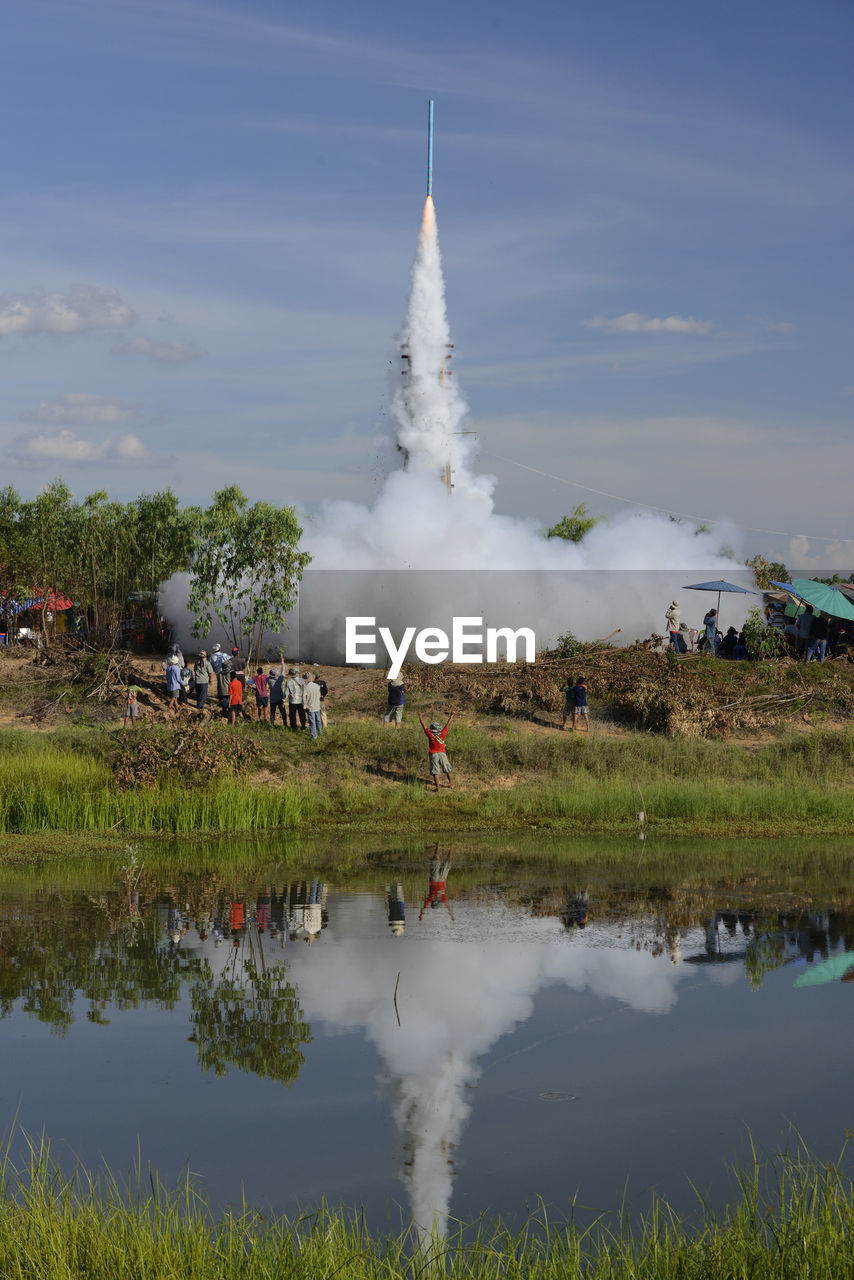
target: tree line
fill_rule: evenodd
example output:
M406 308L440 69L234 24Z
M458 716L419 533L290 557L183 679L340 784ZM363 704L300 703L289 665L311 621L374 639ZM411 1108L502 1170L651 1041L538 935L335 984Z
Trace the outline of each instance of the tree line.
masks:
M237 485L215 492L210 507L182 506L171 489L140 495L126 503L110 499L103 489L78 500L60 478L27 501L11 486L0 490L0 620L5 631L21 603L38 598L48 602L39 612L43 644L53 639L49 602L66 596L86 619L87 631L102 643L114 640L121 622L143 602L155 613L160 585L177 572L189 573L188 603L195 619L194 634L205 635L216 619L236 645L247 644L250 655L262 653L264 633L284 630L286 615L295 603L298 584L310 556L298 548L302 531L294 508L261 502L250 504Z

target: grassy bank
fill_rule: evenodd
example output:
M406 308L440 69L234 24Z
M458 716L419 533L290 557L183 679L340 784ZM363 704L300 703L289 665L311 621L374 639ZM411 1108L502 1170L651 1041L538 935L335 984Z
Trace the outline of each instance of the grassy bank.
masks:
M258 748L242 773L181 773L174 752L182 730L161 730L127 742L94 727L38 735L8 731L0 741L0 833L120 833L313 832L323 829L417 832L537 829L617 833L636 831L638 809L646 810L646 829L672 835L777 835L783 832L854 833L854 733L829 729L752 746L717 741L670 739L635 733L618 738L529 733L509 723L455 726L450 749L459 788L436 795L427 784L423 735L412 725L398 733L370 724L348 722L335 727L319 741L263 726L211 727L209 740L227 759L235 731ZM154 781L121 787L117 782L117 761L143 744L163 757Z
M76 1280L171 1279L194 1280L317 1276L385 1280L415 1276L475 1280L497 1276L583 1277L587 1280L664 1280L673 1277L751 1277L755 1280L831 1280L850 1273L854 1201L851 1182L838 1168L786 1157L739 1177L736 1204L718 1216L704 1210L697 1226L684 1222L663 1203L657 1203L634 1230L619 1213L599 1220L590 1231L550 1221L544 1212L516 1234L481 1222L475 1228L455 1227L449 1238L418 1241L413 1231L379 1237L371 1234L360 1220L326 1209L295 1222L267 1218L247 1210L214 1216L189 1186L177 1195L166 1193L149 1174L138 1178L128 1192L110 1178L95 1183L84 1173L65 1178L41 1148L21 1175L14 1172L7 1157L0 1172L0 1239L5 1273L23 1280L41 1280L46 1276Z

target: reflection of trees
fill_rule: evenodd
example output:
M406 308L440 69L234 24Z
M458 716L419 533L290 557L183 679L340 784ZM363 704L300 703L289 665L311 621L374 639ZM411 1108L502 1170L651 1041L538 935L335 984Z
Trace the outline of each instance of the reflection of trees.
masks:
M305 1023L296 988L287 982L285 966L257 966L253 958L246 962L238 979L235 973L236 954L227 971L216 978L209 969L195 981L191 990L193 1035L189 1038L196 1043L199 1062L204 1070L213 1070L217 1076L225 1076L231 1067L287 1083L295 1080L304 1061L301 1046L311 1041L310 1026Z
M305 1059L300 1048L312 1040L294 987L287 982L283 965L266 965L261 932L252 924L242 936L242 951L248 948L249 958L238 968L240 953L236 946L223 973L215 975L206 957L172 944L164 935L162 911L153 903L141 911L136 893L106 893L97 897L71 892L0 904L0 1018L8 1016L16 1006L63 1036L75 1019L81 998L89 1002L85 1017L93 1024L107 1024L113 1010L128 1010L150 1003L171 1011L179 1002L184 984L190 984L192 1034L201 1067L222 1077L231 1067L288 1083L296 1078ZM222 903L208 892L196 894L197 901L181 886L180 899L198 910L225 915Z
M89 1000L88 1019L93 1022L106 1022L103 1011L109 1006L122 1010L152 1002L171 1009L179 998L182 982L198 973L205 962L162 944L159 922L155 913L114 924L102 903L83 898L70 901L55 898L39 911L20 911L0 922L0 1016L7 1016L19 1000L21 1008L63 1036L75 1018L75 1002L81 995Z

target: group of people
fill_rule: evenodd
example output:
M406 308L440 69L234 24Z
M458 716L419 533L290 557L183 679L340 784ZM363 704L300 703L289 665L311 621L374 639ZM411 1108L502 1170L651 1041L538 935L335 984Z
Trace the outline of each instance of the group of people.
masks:
M772 604L766 608L765 617L768 624L783 633L789 642L793 654L803 657L806 662L816 660L823 663L829 653L832 657L854 643L854 626L849 622L823 614L808 603L794 615L788 616L781 605ZM748 657L744 632L730 626L724 635L719 629L717 609L710 609L705 616L697 647L698 651L721 657L736 659ZM665 614L671 649L681 654L688 651L687 637L691 634L681 618L678 602L672 599Z
M784 634L797 655L803 656L806 662L817 660L822 663L828 655L835 656L854 645L854 626L850 621L825 615L810 605L789 617L780 605L770 605L767 614L767 620L770 625Z
M228 655L217 642L209 653L202 649L191 666L187 664L178 644L172 645L163 663L168 697L167 709L175 713L194 693L196 710L203 713L210 699L216 698L222 716L231 724L250 719L246 701L254 694L256 717L259 722L275 725L278 712L282 724L294 730L308 729L312 738L320 737L328 723L326 704L328 685L315 670L306 670L301 674L297 666L286 667L283 654L278 668L270 667L267 672L259 665L253 674L247 674L247 664L236 645ZM138 686L131 684L126 688L124 726L138 717Z
M704 616L702 630L698 634L697 651L732 659L746 658L747 654L744 632L730 626L724 635L720 630L718 624L718 611L711 607ZM667 628L669 635L670 648L678 654L687 653L692 646L688 640L693 640L692 633L682 620L678 601L672 599L665 614Z

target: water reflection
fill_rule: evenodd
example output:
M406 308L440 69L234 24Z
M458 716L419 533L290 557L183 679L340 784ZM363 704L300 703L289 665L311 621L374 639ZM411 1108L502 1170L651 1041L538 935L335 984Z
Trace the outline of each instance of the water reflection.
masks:
M181 1020L203 1071L215 1079L232 1074L291 1085L321 1061L334 1064L334 1104L344 1107L353 1088L347 1055L316 1044L333 1033L356 1032L374 1047L380 1064L381 1091L394 1121L399 1172L406 1185L412 1219L423 1228L446 1229L458 1157L480 1080L499 1042L531 1019L538 1001L551 988L661 1018L707 973L729 1000L722 978L757 990L787 967L796 987L854 979L854 916L840 904L769 905L767 897L735 904L726 896L647 884L641 892L530 872L523 883L497 883L486 873L473 875L454 846L435 846L418 866L392 865L339 890L308 867L300 877L273 868L260 876L180 875L164 883L135 869L107 889L10 893L0 904L0 1015L35 1017L62 1037L81 1014L109 1034L110 1015L148 1005ZM562 1078L531 1081L531 1097L574 1097L566 1070ZM571 1061L573 1025L555 1021L549 1033L564 1038L555 1059ZM298 1146L302 1123L298 1108L283 1114ZM406 897L418 905L418 917L406 920ZM634 1046L628 1039L619 1049L628 1056Z

